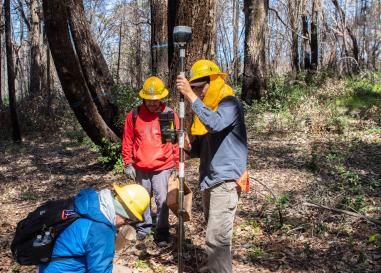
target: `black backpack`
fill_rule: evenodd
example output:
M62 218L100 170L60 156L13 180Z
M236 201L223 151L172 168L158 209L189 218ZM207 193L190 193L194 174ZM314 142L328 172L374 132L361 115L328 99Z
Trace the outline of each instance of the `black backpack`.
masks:
M38 265L42 263L50 262L55 240L62 231L81 216L74 211L74 198L69 198L71 199L49 201L45 203L32 212L28 214L28 216L17 224L15 235L11 245L11 249L14 260L23 265ZM52 260L59 260L73 257L60 257Z
M159 119L160 127L162 142L164 144L168 142L170 142L173 144L177 143L177 135L175 125L175 116L173 111L170 107L166 106L164 111L159 113L158 114ZM136 121L141 107L137 107L132 110L132 115L133 127L134 129L136 125Z

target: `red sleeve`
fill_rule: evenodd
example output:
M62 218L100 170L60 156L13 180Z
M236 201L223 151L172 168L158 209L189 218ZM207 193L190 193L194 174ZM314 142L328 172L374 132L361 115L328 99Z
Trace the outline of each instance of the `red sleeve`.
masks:
M174 152L175 158L176 167L178 170L179 166L179 147L178 143L176 143L173 148L174 148ZM180 128L180 123L179 118L176 112L174 112L175 126L177 130Z
M125 166L133 163L133 153L134 133L134 128L132 115L132 111L130 111L127 115L125 122L123 135L122 146L122 155L123 161Z

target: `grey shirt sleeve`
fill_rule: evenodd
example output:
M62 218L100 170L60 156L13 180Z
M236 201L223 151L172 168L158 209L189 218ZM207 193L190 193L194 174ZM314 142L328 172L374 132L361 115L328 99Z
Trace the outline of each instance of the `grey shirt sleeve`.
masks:
M236 121L239 115L239 110L236 98L232 96L228 96L221 100L221 102L219 103L217 111L213 111L209 108L198 98L192 105L193 110L199 118L201 122L205 125L209 133L215 133L219 132L223 130L232 124Z

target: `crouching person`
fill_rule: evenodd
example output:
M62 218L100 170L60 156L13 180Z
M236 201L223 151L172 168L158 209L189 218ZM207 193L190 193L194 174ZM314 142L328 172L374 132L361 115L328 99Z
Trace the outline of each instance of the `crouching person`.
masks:
M81 272L85 273L109 273L113 272L113 259L115 248L115 239L118 228L126 224L130 221L143 220L142 215L148 205L150 198L148 192L140 185L132 184L122 186L114 185L113 190L105 189L98 192L94 190L90 189L81 190L74 198L74 211L81 216L61 232L55 241L50 263L40 264L39 269L39 273L77 273Z

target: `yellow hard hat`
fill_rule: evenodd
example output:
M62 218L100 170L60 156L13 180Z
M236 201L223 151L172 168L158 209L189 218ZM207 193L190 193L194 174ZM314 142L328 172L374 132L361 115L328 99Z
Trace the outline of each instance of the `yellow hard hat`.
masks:
M125 206L139 221L143 221L143 214L145 210L148 206L150 202L150 197L147 191L143 186L136 184L129 184L121 186L114 183L113 186L118 198Z
M153 76L148 78L145 82L143 86L143 89L140 90L139 95L141 98L149 100L158 100L163 98L167 96L169 92L168 91L165 87L164 83L163 82L160 78Z
M199 60L193 64L190 72L191 76L190 82L205 77L213 75L220 75L223 79L228 75L226 74L221 72L220 68L213 62L209 60Z

